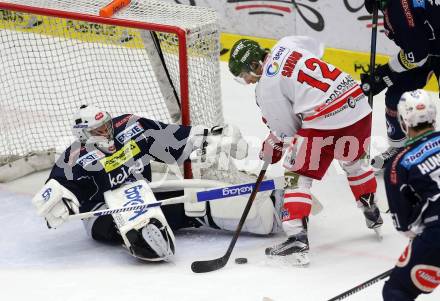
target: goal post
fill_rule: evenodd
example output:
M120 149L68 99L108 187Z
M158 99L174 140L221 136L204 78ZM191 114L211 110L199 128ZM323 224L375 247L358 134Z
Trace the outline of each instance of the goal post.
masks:
M13 179L35 170L47 168L48 157L54 158L54 151L61 151L72 142L71 127L73 115L82 104L94 104L107 110L114 116L125 113L131 113L168 123L211 126L224 123L221 102L219 60L220 50L218 21L215 11L208 8L169 3L156 0L133 0L111 17L99 17L99 10L109 4L112 0L0 0L0 182ZM27 163L32 163L30 167L22 167ZM37 165L44 162L44 166Z

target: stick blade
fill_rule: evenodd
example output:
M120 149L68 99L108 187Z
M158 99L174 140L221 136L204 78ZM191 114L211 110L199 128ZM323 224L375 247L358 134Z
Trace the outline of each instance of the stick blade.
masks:
M201 261L196 261L191 264L191 270L195 273L204 273L214 271L219 269L225 266L227 262L224 257L219 258L211 260Z

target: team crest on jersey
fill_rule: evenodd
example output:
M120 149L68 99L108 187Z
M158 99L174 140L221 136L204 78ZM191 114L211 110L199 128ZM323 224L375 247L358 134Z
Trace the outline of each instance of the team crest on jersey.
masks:
M108 173L117 168L121 166L140 153L141 151L138 145L135 141L131 140L130 139L129 143L119 150L112 155L108 157L101 159L100 162L103 166L106 172Z
M347 103L350 108L355 108L356 106L356 99L354 97L350 96L349 98L348 96Z
M132 138L138 135L144 131L144 129L140 123L138 122L135 123L129 126L115 137L118 142L122 144L126 142Z
M440 283L440 268L435 266L429 265L424 265L415 265L411 270L411 279L414 285L422 291L426 293L432 292Z
M105 157L105 154L102 152L98 150L94 150L94 151L88 153L82 156L76 160L76 163L83 167L83 168L96 161Z

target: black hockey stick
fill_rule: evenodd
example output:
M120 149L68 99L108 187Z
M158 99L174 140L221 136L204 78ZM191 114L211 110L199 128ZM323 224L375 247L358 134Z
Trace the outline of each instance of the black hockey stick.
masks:
M378 6L376 2L375 2L373 7L372 26L371 44L370 53L370 83L374 83L374 78L376 59L377 32L378 22ZM373 95L371 87L370 88L368 97L368 101L371 107L373 108Z
M391 273L393 269L391 269L387 271L363 283L339 295L328 300L329 301L335 301L342 300L348 297L349 296L354 294L378 282L383 279L388 277Z
M374 80L374 75L376 60L376 50L377 38L378 16L378 6L377 2L374 2L373 10L372 25L371 45L370 52L370 85L375 81ZM373 109L373 96L372 87L370 86L369 89L368 99L368 103L370 104L372 111ZM371 149L371 139L370 141L370 145L368 148L367 158L370 159L371 155L370 153ZM372 124L371 126L371 135L372 133ZM372 120L372 116L371 114L371 118Z
M263 180L265 174L269 164L268 162L265 162L260 172L256 182L245 208L238 224L237 228L226 252L222 257L215 259L203 261L196 261L191 264L191 270L195 273L204 273L209 272L220 269L226 265L229 259L244 224L253 202L259 189L260 185Z

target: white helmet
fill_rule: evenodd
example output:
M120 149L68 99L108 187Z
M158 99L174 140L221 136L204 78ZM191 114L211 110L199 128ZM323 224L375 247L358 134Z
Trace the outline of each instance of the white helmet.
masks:
M91 105L82 105L76 114L74 119L73 132L74 136L77 137L80 142L84 144L92 144L99 149L107 153L113 153L115 150L112 119L109 113L99 109Z
M424 123L428 123L435 126L436 114L436 107L434 103L431 99L427 92L423 90L414 90L416 91L407 92L402 95L399 102L398 106L399 122L404 132L407 133L409 127L415 127L420 124Z

